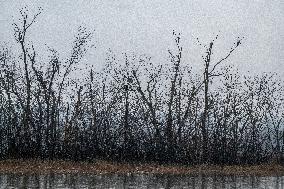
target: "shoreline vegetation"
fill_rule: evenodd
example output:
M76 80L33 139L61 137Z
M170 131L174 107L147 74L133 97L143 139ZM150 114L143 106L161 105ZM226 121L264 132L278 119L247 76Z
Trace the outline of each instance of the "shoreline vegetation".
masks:
M259 75L239 73L230 62L232 54L238 60L239 50L244 38L238 36L233 44L228 44L228 49L223 51L218 48L218 35L209 42L196 39L201 49L198 62L200 69L195 71L193 62L189 61L182 34L174 30L172 43L167 50L167 61L153 60L157 56L138 52L119 52L107 51L105 61L98 63L104 65L100 70L96 61L84 62L88 52L93 51L95 32L80 26L74 37L69 55L65 58L52 46L46 51L33 45L32 31L42 12L41 8L34 16L24 7L20 12L20 16L13 24L15 43L10 47L10 41L0 46L0 159L31 159L56 160L60 159L78 161L94 160L102 158L119 162L152 162L156 165L205 165L262 165L271 162L284 165L284 81L275 73L263 73ZM3 161L1 170L5 171L54 170L59 166L59 171L78 170L110 172L131 172L139 170L151 172L157 170L157 166L145 164L137 167L131 164L120 164L98 161L93 169L85 167L86 163L78 163L74 164L66 162L41 163L37 161ZM159 166L157 173L193 173L201 170L205 174L215 172L215 167L201 166L193 168L180 166ZM235 173L256 172L265 173L284 172L282 167L268 166L256 167L230 167ZM198 53L192 51L192 56L198 57ZM216 172L226 173L222 168Z
M153 163L143 163L131 162L131 163L100 160L93 162L80 162L57 160L38 160L34 159L30 160L19 160L14 159L10 160L0 160L0 174L48 174L52 173L57 174L128 174L164 174L171 175L208 176L218 175L225 176L284 176L284 166L279 164L274 163L257 165L226 165L222 166L216 165L198 165L188 166L175 164L171 165L161 165Z

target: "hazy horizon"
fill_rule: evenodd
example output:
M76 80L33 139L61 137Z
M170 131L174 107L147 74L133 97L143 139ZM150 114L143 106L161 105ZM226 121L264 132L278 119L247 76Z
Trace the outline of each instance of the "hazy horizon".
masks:
M41 0L35 1L27 0L23 1L17 0L10 1L6 0L0 0L0 42L7 42L14 46L13 30L12 23L20 18L19 9L25 6L30 10L31 15L36 12L38 7L42 7L43 11L36 23L31 29L28 38L36 46L36 50L44 56L48 45L58 50L63 57L67 56L71 49L72 38L75 34L78 26L83 25L91 30L95 30L93 42L96 48L89 50L84 62L100 69L103 65L107 50L111 49L118 54L125 52L133 52L137 54L147 54L153 57L153 61L161 63L167 60L169 48L174 48L172 30L182 33L182 42L184 49L184 63L198 69L203 65L201 56L205 51L202 47L198 46L196 38L198 37L202 43L207 44L218 34L220 35L215 48L214 60L216 61L222 56L226 54L238 37L244 37L243 43L225 64L231 64L244 71L250 71L255 73L268 72L277 72L280 76L284 76L284 55L283 51L284 15L284 3L279 0L275 1L217 0L213 2L204 1L168 0L145 1L141 0L132 1L128 0L98 0L94 1L86 0L70 1L64 0L59 2L54 0L46 1Z

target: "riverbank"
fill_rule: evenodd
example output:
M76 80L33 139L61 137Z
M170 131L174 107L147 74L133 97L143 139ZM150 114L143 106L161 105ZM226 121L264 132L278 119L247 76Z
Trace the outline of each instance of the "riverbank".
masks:
M92 174L126 174L130 173L137 174L162 174L185 175L198 175L202 174L207 176L214 175L236 175L245 176L249 175L262 176L284 176L284 166L275 164L268 164L249 166L217 166L207 165L191 166L169 165L146 164L132 163L120 163L98 160L94 163L84 162L60 161L59 160L53 161L27 160L2 160L0 163L0 174L12 173L19 174L41 174L56 173L60 174L79 173L83 174L87 173Z

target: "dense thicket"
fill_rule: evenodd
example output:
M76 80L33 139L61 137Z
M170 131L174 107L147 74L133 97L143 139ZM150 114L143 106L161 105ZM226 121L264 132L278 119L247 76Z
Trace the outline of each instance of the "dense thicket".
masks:
M229 67L220 67L241 44L241 38L237 40L227 54L218 61L212 61L215 39L205 46L205 52L203 56L203 71L201 75L193 74L190 69L190 64L182 61L182 50L180 34L173 33L177 49L169 50L169 62L165 64L153 64L150 57L125 54L124 59L120 60L110 51L103 70L99 74L90 68L87 78L73 79L72 74L89 47L93 32L88 32L86 28L80 27L74 41L70 57L64 60L60 58L56 50L49 48L49 62L43 62L30 41L26 39L26 35L32 27L39 14L30 18L26 11L22 9L20 22L14 24L14 34L21 51L20 58L5 45L0 50L0 158L32 158L55 159L90 160L97 158L106 158L116 160L124 160L153 161L163 163L175 163L196 164L200 163L231 164L259 163L272 161L283 162L284 142L284 123L283 82L274 74L264 74L260 76L241 76Z

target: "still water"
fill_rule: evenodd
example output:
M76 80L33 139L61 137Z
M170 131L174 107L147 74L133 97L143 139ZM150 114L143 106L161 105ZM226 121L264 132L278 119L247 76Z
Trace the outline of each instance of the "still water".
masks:
M284 176L280 177L248 177L232 176L228 177L218 176L194 176L196 177L188 176L160 175L143 174L115 175L117 174L107 175L99 175L77 174L58 174L36 175L2 174L0 177L0 189L12 189L19 188L23 189L30 188L34 189L57 188L83 189L91 188L106 189L110 188L115 189L178 189L217 189L221 188L236 189L284 189Z

